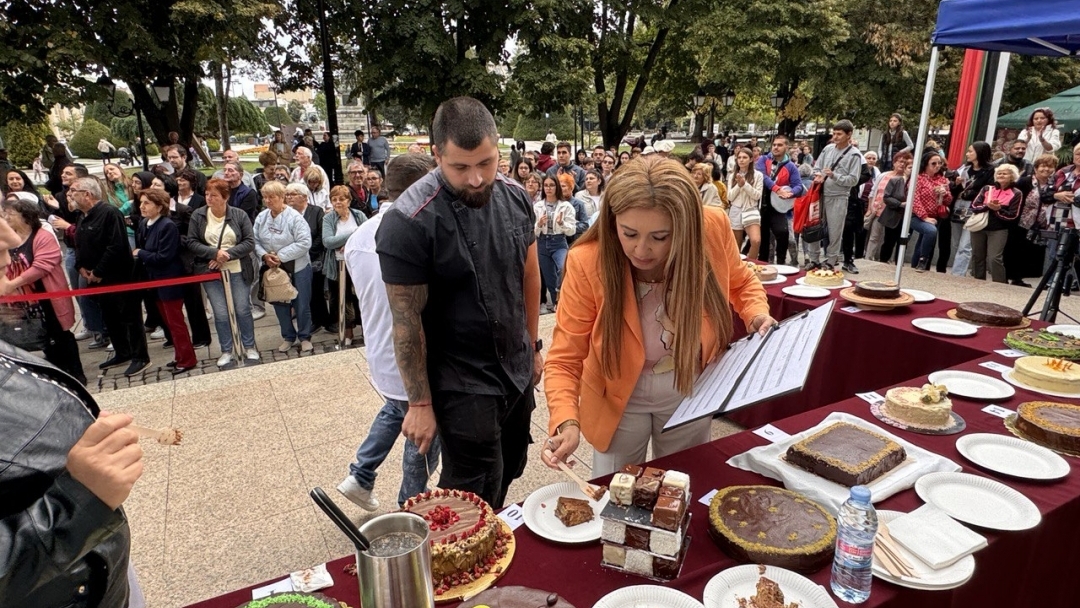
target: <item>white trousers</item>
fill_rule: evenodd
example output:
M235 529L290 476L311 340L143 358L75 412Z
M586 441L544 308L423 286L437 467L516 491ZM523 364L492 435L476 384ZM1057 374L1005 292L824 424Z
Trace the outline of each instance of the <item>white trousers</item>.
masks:
M647 450L651 440L653 451L652 458L657 458L708 442L710 438L711 418L705 418L662 433L663 426L668 421L684 398L674 387L674 372L653 374L646 370L640 376L607 451L603 452L594 450L593 457L592 476L598 477L619 471L625 464L638 464L647 460Z

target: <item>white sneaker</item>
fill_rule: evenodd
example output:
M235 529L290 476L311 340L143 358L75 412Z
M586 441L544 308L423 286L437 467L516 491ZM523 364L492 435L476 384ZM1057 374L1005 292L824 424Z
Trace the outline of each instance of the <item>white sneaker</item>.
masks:
M114 347L112 343L110 342L106 348L107 351L112 352L114 351Z
M313 352L313 346L310 340L303 340L300 344L300 349L302 353L308 353Z
M234 361L234 357L232 353L223 353L219 358L217 362L217 367L224 367L228 365Z
M85 329L81 329L78 333L74 334L75 341L82 341L88 339L92 337L92 333Z
M159 327L149 335L150 339L157 340L164 339L165 335L164 329Z
M295 345L296 347L296 342L283 341L278 348L278 352L282 353L286 353L291 350Z
M253 308L252 311L252 316L253 320L258 320L266 316L266 312L265 309Z
M339 492L356 505L368 511L376 511L379 507L379 501L371 494L371 490L363 488L356 479L352 475L348 475L337 487Z
M245 357L247 361L259 361L261 357L257 350L253 348L250 348L245 350Z

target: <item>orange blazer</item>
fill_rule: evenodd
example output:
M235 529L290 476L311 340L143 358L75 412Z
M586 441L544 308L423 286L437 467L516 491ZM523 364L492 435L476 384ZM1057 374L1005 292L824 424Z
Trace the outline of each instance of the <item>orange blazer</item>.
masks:
M544 368L545 389L549 411L549 433L554 435L558 426L569 419L577 420L586 439L600 452L607 449L645 364L645 355L634 285L627 270L626 289L624 295L624 325L617 377L607 378L601 373L602 333L598 321L605 297L601 280L600 255L597 242L574 245L567 257L552 342ZM766 292L752 271L742 262L726 212L718 208L705 207L706 254L723 293L747 325L758 315L769 313ZM706 318L702 330L702 367L710 362L704 359L718 349L715 327Z

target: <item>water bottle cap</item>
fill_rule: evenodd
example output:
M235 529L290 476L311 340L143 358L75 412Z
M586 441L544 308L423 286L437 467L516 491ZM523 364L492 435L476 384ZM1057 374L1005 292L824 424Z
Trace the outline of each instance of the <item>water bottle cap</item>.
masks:
M869 503L871 498L871 491L865 486L858 485L851 487L850 497L855 501L863 503Z

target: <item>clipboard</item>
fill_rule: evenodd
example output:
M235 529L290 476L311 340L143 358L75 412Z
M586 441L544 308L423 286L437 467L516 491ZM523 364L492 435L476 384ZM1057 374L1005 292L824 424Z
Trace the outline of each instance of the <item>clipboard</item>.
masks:
M772 327L764 338L753 334L731 343L721 358L707 367L699 377L690 396L686 397L665 425L663 431L679 427L703 418L730 412L802 390L805 385L815 355L836 302L831 300L822 306L788 317Z

